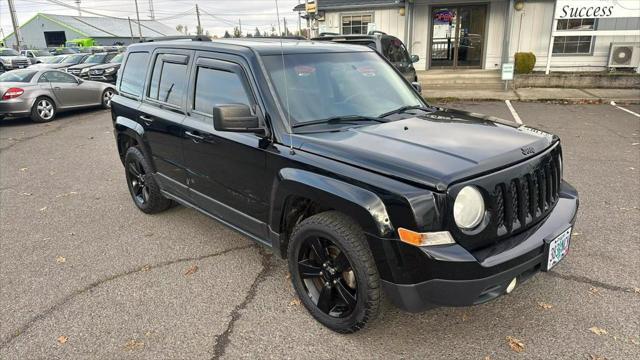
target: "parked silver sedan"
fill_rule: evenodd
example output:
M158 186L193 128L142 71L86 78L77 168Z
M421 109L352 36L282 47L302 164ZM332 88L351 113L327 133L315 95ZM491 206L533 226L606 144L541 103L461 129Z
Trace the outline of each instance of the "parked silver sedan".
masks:
M6 72L0 75L0 119L18 117L29 117L35 122L47 122L53 120L58 112L68 110L94 106L110 107L112 98L115 93L113 85L106 83L84 80L62 71L49 69L24 69Z

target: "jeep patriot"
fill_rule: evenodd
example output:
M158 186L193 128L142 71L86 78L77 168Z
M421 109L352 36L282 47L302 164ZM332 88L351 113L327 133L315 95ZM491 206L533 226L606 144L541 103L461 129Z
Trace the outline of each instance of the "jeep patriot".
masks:
M382 293L405 311L416 312L439 306L466 306L483 303L511 292L535 273L551 269L567 254L578 205L577 191L563 179L563 160L560 139L554 135L493 117L430 106L389 61L368 47L322 41L259 39L201 41L153 41L129 46L117 82L118 94L112 100L112 116L118 152L124 165L128 187L135 205L148 215L165 210L175 203L194 208L260 243L288 261L292 284L305 307L317 321L337 332L350 333L362 328L379 313Z

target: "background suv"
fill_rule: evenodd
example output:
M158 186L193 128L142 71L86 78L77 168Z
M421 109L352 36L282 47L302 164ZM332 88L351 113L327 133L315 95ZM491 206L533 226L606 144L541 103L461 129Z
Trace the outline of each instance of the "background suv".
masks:
M380 31L373 31L367 34L342 35L334 33L323 33L318 37L311 39L317 41L330 41L343 43L356 44L368 46L381 54L391 62L403 75L409 82L417 82L418 80L413 63L419 61L419 57L415 55L410 56L405 46L401 40L395 37Z

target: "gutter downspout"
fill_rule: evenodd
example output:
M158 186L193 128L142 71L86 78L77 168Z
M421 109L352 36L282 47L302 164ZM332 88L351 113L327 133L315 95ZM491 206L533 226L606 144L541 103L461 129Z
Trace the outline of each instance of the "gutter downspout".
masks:
M511 42L513 19L514 11L514 0L509 0L505 12L505 35L503 39L502 64L509 63L511 58L510 53L510 46Z

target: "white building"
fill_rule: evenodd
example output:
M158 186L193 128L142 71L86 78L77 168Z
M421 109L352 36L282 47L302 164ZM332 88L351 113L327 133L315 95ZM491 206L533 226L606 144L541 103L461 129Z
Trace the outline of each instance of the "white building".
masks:
M419 55L420 60L416 65L416 69L461 68L500 69L502 63L513 62L513 55L517 52L533 52L537 58L535 70L546 70L548 64L552 71L580 71L603 70L608 67L611 44L624 43L634 52L631 67L637 67L640 60L640 0L417 0L317 0L315 13L310 14L315 33L332 32L343 34L365 33L371 30L380 30L404 40L411 54ZM620 50L616 56L629 55L629 50ZM304 11L306 5L302 4L293 10Z
M98 45L113 45L122 44L126 45L139 40L139 38L181 35L173 28L153 20L142 20L138 23L135 19L107 17L62 15L39 13L20 26L20 33L23 47L39 49L64 45L66 41L81 38L93 38ZM11 33L2 40L6 46L12 47L16 45L15 33Z

